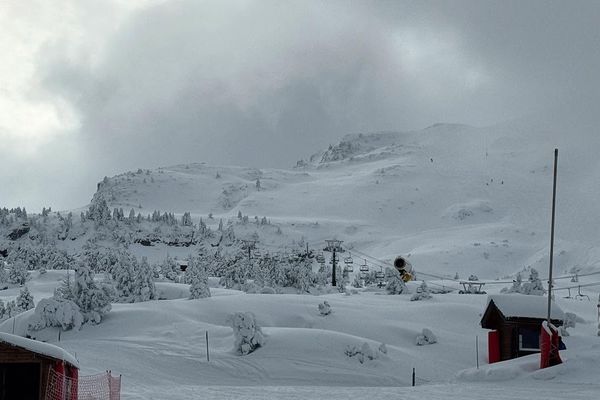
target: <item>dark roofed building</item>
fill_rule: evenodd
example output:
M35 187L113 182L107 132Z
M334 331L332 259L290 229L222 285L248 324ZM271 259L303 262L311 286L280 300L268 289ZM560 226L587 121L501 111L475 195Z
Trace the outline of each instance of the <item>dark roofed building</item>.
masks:
M493 330L488 333L488 354L490 363L511 359L539 352L541 347L539 339L542 323L547 317L547 297L540 296L515 294L489 295L487 306L481 320L481 327ZM556 326L563 325L564 313L556 304L552 303L551 323Z
M79 365L76 359L70 354L61 348L54 345L41 342L5 333L0 333L0 400L39 400L46 399L46 392L49 374L51 370L58 371L73 380L64 380L64 396L70 400L77 398L77 389L76 385ZM70 383L74 381L74 387L69 387Z

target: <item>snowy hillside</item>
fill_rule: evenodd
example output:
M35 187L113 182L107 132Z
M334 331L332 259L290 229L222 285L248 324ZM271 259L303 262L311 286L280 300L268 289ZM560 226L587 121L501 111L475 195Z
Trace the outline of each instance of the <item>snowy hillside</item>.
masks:
M276 237L260 232L261 246L275 248L302 237L317 248L321 248L324 239L334 237L345 241L345 246L389 261L399 254L408 255L415 266L431 273L452 276L457 272L462 276L474 273L487 278L511 275L528 266L540 267L547 264L552 178L553 148L560 147L557 229L558 267L561 272L588 271L600 268L597 227L600 221L595 205L598 189L592 183L600 174L599 164L587 146L560 135L547 127L524 122L515 122L486 128L478 128L454 124L437 124L420 131L397 133L391 132L349 135L327 149L301 161L292 170L258 169L192 164L132 172L105 179L95 196L107 199L110 207L133 208L144 215L155 210L183 213L189 211L196 220L212 213L215 218L234 218L240 211L243 215L265 217L281 228L283 236Z

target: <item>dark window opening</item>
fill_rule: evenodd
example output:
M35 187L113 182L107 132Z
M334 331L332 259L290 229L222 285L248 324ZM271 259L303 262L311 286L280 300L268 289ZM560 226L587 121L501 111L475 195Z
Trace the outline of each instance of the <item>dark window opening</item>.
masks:
M0 400L39 400L40 380L40 363L2 363L0 366Z

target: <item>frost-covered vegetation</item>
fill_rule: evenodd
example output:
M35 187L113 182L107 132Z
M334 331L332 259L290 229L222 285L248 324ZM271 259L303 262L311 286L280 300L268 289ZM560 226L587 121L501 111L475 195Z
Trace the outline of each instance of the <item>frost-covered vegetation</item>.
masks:
M233 329L235 341L234 346L234 351L240 355L246 355L254 351L258 348L264 345L266 341L261 329L257 324L255 315L250 312L238 312L230 317L231 325Z

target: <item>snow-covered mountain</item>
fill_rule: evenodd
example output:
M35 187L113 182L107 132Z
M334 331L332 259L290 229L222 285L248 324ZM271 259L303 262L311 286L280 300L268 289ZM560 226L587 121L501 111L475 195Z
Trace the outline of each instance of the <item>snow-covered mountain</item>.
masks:
M215 166L199 163L130 172L103 179L94 198L106 198L110 207L132 208L143 215L156 210L178 213L191 212L193 217L235 218L237 214L265 217L282 229L283 237L260 233L262 246L278 247L287 240L302 238L318 247L324 239L333 237L343 240L346 247L390 261L398 254L408 255L416 268L430 273L447 275L475 273L488 278L510 275L528 266L546 267L548 254L552 184L553 149L560 148L557 212L557 268L562 272L600 268L597 227L600 222L595 203L600 191L596 184L600 175L593 144L579 136L562 135L557 129L539 122L515 121L485 128L454 124L437 124L418 131L347 135L338 143L303 160L288 170L247 168L235 166Z
M100 324L86 323L81 330L49 326L35 330L35 338L59 345L78 357L84 375L110 369L124 375L123 398L154 399L236 398L297 399L388 397L445 399L449 397L502 399L527 397L537 400L568 392L575 399L597 398L598 356L596 309L594 300L598 295L597 274L600 269L596 205L599 164L594 152L599 140L582 134L566 136L553 124L518 121L485 128L440 123L419 131L354 134L285 170L193 164L129 172L102 180L89 206L72 213L44 210L41 215L27 215L25 211L0 209L0 249L10 272L0 299L0 309L4 308L0 331L24 336L32 333L29 325L39 311L14 308L25 284L37 304L65 289L74 268L86 272L88 264L96 273L95 282L118 290ZM539 355L488 365L485 352L487 332L479 324L488 296L457 293L455 276L494 279L512 275L530 265L546 273L549 242L553 149L560 148L555 266L555 300L565 312L574 313L562 365L539 371ZM408 257L419 279L427 279L433 297L414 301L422 282L409 282L401 295L391 295L373 282L347 287L343 293L328 285L330 271L314 257L306 257L317 280L308 291L289 284L302 268L293 269L306 247L319 253L328 238L339 238L355 260L348 282L358 275L357 265L367 258L371 275L400 253ZM230 316L240 312L252 312L266 337L266 345L243 357L232 349L237 340ZM190 286L175 259L192 255L207 265L211 297L190 299ZM224 277L246 271L253 282L228 286ZM258 240L258 250L247 260L239 238ZM510 279L486 283L485 290L494 294L511 285ZM437 343L420 347L419 337L427 331L438 337ZM271 264L272 285L257 286ZM568 283L574 271L597 273L581 277L579 283ZM584 294L570 296L573 285L583 285ZM318 306L327 301L333 311L325 316ZM409 388L412 370L416 368L416 388ZM135 296L123 296L130 281ZM150 281L154 280L155 297L151 297ZM57 313L67 318L78 313ZM88 292L94 279L89 273ZM148 284L138 285L138 276Z

